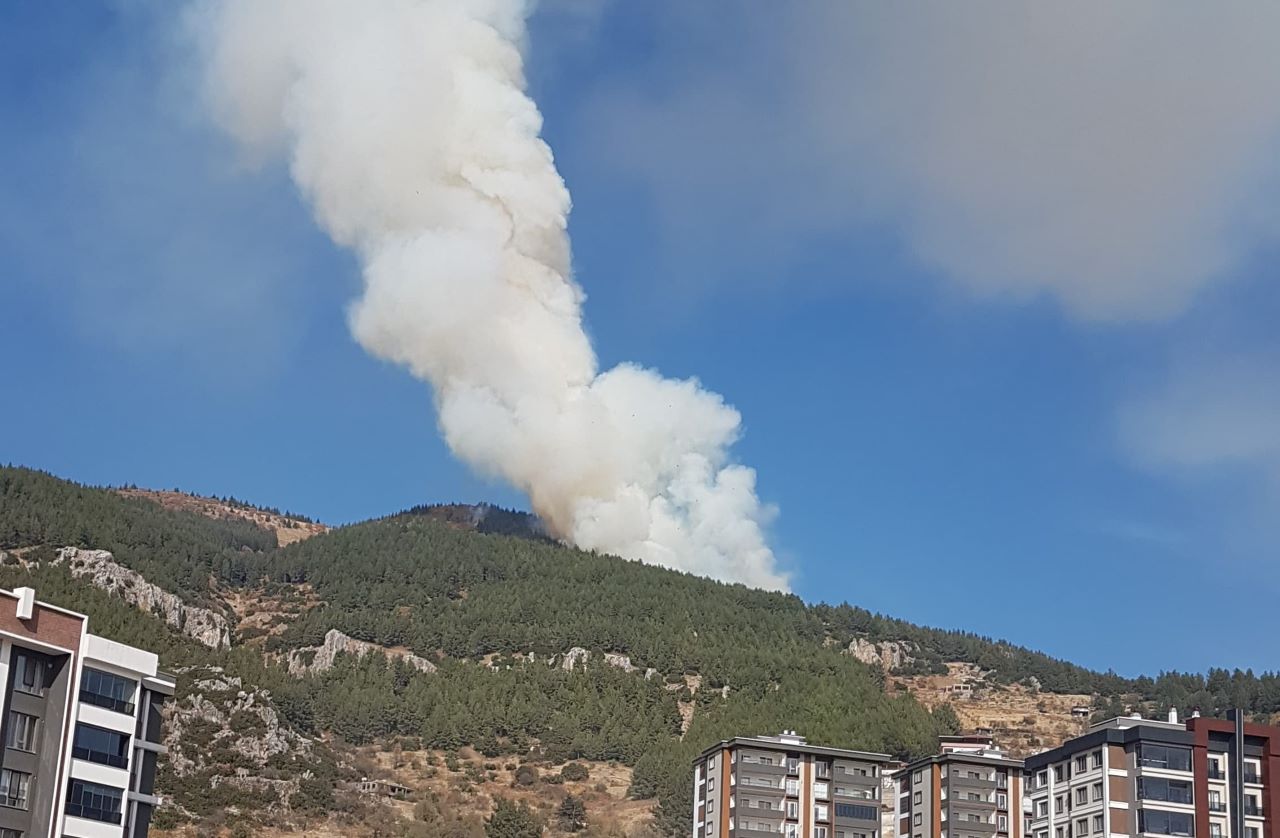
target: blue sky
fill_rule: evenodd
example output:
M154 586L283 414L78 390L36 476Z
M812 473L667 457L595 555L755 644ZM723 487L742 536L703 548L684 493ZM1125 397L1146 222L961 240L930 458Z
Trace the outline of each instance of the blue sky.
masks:
M527 70L558 165L575 198L570 232L590 330L604 366L631 360L702 381L741 410L747 430L734 455L757 470L761 496L781 509L770 537L804 599L849 602L918 622L996 635L1095 667L1130 673L1226 666L1274 669L1280 498L1280 413L1275 164L1280 141L1280 64L1258 36L1266 22L1163 3L1056 18L977 4L964 20L880 12L878 6L780 5L744 17L725 5L560 3L545 4L532 21ZM13 4L0 9L0 145L7 162L0 198L0 367L8 397L0 414L0 458L91 483L127 483L236 496L344 523L428 501L527 502L456 463L437 436L429 391L405 372L367 356L347 333L346 308L360 288L356 262L319 232L282 168L250 169L204 116L189 52L169 7L128 2Z

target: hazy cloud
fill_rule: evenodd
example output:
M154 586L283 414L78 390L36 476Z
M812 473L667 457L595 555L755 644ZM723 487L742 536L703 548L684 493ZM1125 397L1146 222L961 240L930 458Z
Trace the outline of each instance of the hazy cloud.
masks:
M674 248L692 249L694 241L731 243L749 259L779 245L779 233L800 249L812 234L853 229L853 225L887 224L919 263L980 294L1020 299L1049 294L1079 319L1161 319L1175 315L1276 231L1265 210L1274 206L1280 118L1280 5L1148 2L1125 3L777 4L743 16L726 4L683 4L669 11L667 27L657 34L653 67L603 86L582 122L596 130L597 166L638 177L651 189Z

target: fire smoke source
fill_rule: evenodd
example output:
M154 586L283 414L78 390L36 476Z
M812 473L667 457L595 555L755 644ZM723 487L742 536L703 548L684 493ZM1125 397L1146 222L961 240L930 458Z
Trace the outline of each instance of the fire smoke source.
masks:
M434 388L440 428L451 451L475 468L517 486L557 535L578 546L759 587L787 589L761 528L771 512L755 495L755 471L729 461L728 450L740 433L740 414L694 380L673 380L628 363L602 373L582 323L582 292L572 279L567 223L571 200L541 133L541 115L525 91L521 46L525 37L526 0L229 0L198 19L215 110L220 123L251 152L288 154L294 179L326 232L360 256L365 292L349 311L352 332L369 353L404 365Z

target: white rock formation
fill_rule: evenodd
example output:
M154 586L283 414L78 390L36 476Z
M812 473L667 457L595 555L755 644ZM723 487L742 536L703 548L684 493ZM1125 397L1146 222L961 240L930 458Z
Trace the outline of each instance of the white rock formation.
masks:
M95 586L163 619L170 626L210 648L227 648L230 644L230 626L226 618L211 610L190 605L178 597L149 582L140 574L117 563L111 553L103 550L87 550L74 547L63 547L52 564L65 564L74 577L85 579Z
M433 673L437 671L436 665L427 659L405 651L391 649L369 642L355 639L336 629L332 629L326 633L323 644L318 647L311 647L290 651L288 658L288 672L296 677L323 672L333 667L338 654L343 652L362 657L372 651L384 656L401 659L420 672ZM308 653L315 653L307 662Z
M892 671L912 662L914 659L910 653L915 650L913 644L905 641L885 641L874 643L863 638L856 638L849 645L846 652L865 664L881 666L887 671Z

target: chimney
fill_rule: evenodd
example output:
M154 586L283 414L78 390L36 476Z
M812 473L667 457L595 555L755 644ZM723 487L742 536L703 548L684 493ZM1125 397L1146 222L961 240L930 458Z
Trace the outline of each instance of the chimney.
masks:
M1192 709L1191 718L1195 719L1200 717L1200 707L1196 707Z
M1168 722L1171 724L1177 724L1179 720L1178 716L1178 712L1176 707L1171 707L1168 713Z

